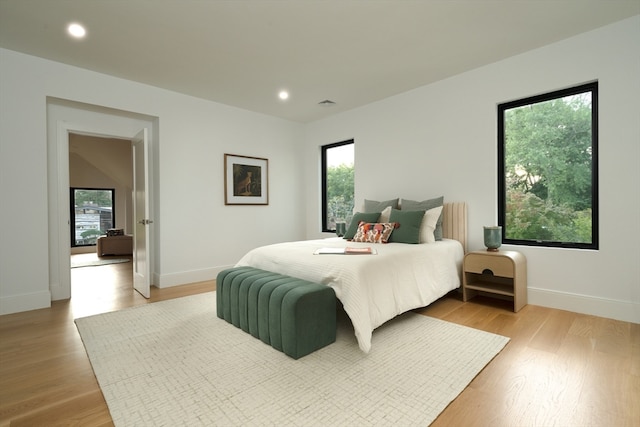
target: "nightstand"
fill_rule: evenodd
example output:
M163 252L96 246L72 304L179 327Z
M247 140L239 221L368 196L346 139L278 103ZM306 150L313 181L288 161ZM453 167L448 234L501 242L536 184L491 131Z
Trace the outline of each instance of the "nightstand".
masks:
M475 251L465 254L463 265L463 301L468 301L480 292L487 294L500 295L509 299L513 300L514 312L519 311L527 302L527 282L526 259L521 253L514 251L499 251L495 252L483 251Z

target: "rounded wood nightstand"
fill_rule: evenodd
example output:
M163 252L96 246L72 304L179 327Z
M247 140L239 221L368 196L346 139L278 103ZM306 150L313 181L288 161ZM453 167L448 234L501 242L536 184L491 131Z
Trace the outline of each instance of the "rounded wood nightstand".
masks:
M514 312L519 311L527 302L527 279L526 258L521 253L514 251L500 251L496 252L482 251L476 251L465 254L463 268L463 301L468 301L480 292L487 294L501 295L513 300Z

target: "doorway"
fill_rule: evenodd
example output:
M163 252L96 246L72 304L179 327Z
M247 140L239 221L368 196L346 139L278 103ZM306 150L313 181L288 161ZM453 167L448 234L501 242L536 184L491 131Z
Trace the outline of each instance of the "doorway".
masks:
M48 241L50 292L52 301L71 298L70 240L70 203L69 199L70 177L70 143L75 135L122 140L126 141L130 154L133 138L141 134L148 136L150 156L153 155L158 126L158 119L154 117L56 98L47 98L47 117L49 228ZM149 186L150 203L148 207L151 216L153 209L153 171L156 160L149 161L144 175ZM129 192L129 202L115 202L129 210L125 215L125 227L133 231L133 216L131 202L131 192ZM147 251L144 262L152 268L155 258L154 251ZM153 248L154 235L150 232L147 240ZM107 176L117 174L112 170L101 172ZM127 191L119 191L122 196L126 196Z

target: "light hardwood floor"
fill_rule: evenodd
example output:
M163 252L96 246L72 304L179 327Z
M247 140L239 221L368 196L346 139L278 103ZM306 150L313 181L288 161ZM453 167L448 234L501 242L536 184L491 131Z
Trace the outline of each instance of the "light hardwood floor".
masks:
M508 336L512 339L505 348L434 422L433 426L640 426L640 325L529 305L513 314L506 303L487 298L463 302L455 293L417 312L456 323ZM60 425L105 426L112 425L107 407L95 378L73 320L75 318L213 290L216 286L213 281L162 289L152 288L151 300L146 300L132 290L131 263L72 269L72 300L53 303L51 308L0 316L0 426L47 426Z

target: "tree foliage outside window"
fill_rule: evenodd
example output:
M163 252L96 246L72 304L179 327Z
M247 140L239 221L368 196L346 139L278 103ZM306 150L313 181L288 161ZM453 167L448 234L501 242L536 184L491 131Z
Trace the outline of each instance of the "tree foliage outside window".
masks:
M348 224L352 218L354 203L354 171L353 150L354 144L353 140L322 146L322 202L323 206L322 219L322 232L334 232L336 228L336 222L342 221Z
M498 105L499 163L499 224L503 226L503 243L598 249L597 138L597 82L585 85L504 104Z

